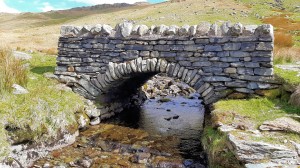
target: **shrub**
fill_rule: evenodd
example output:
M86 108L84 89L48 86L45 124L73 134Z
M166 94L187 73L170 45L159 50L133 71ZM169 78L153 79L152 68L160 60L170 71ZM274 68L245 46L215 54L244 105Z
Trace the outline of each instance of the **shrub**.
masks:
M22 64L22 62L13 57L11 50L10 50L6 48L0 48L0 93L2 93L5 91L11 91L13 83L14 84L15 83L21 85L25 85L27 82L27 71Z
M276 46L281 47L292 47L294 44L293 38L291 34L289 34L282 32L275 32L275 42L274 42Z

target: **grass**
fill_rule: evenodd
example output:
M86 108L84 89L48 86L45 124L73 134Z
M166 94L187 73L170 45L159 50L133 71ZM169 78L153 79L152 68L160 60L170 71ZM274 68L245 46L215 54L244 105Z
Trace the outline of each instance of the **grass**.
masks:
M0 115L1 119L0 128L0 141L1 147L0 156L1 160L8 153L10 143L8 143L7 139L11 139L14 144L30 142L45 142L58 136L59 132L73 132L77 129L75 116L75 112L79 112L83 110L84 103L82 98L78 95L72 92L62 90L58 88L58 82L48 79L43 76L43 72L53 72L54 69L52 68L56 66L56 58L53 56L46 55L39 53L35 53L30 61L26 62L30 64L30 70L27 75L28 79L26 86L30 94L20 95L14 95L9 92L0 95Z
M288 114L293 114L300 115L300 108L294 107L288 104L288 100L284 100L276 99L272 100L265 98L255 98L257 99L241 100L226 100L220 101L215 104L215 109L213 112L214 117L217 117L214 119L223 122L221 123L228 124L233 123L236 115L241 115L246 117L245 120L251 120L256 127L260 126L264 121L268 120L272 120L281 117L285 116Z
M300 57L299 52L300 54L300 48L296 47L281 47L275 46L274 53L274 63L276 64L280 64L293 63L299 61L300 61Z
M280 68L275 67L274 70L275 74L281 78L284 82L295 86L300 85L300 77L298 76L299 72L295 71L288 70L284 70Z
M0 95L2 92L2 94L6 91L11 91L12 89L12 85L14 84L18 84L23 86L26 85L28 79L27 78L27 71L24 67L21 61L14 58L14 57L12 54L11 50L7 49L0 49Z

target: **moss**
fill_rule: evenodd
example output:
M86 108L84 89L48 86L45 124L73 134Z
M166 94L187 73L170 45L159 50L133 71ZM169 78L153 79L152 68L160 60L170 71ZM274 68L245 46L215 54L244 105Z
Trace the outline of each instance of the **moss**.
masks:
M280 97L282 93L281 90L281 89L272 89L268 90L256 90L255 93L259 95L270 99L274 99Z

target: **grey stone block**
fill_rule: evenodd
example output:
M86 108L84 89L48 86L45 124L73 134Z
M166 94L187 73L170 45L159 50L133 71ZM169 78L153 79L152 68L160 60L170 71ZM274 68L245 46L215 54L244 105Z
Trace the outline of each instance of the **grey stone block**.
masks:
M204 46L202 45L188 45L184 47L184 50L187 51L199 51L200 49L200 51L204 49Z
M215 67L204 67L202 68L203 72L210 73L222 73L223 72L223 68Z
M176 57L176 53L174 52L160 52L160 57Z
M265 76L269 76L273 75L273 68L255 68L254 70L254 74L259 75Z
M199 38L195 40L195 44L208 44L209 43L209 39L205 38Z
M179 61L179 63L181 66L185 66L185 67L193 65L192 64L192 62L188 61Z
M220 52L217 52L217 56L220 57L229 57L229 51L224 51Z
M256 50L271 51L273 50L274 46L271 42L260 42L258 45L257 43Z
M133 50L146 51L150 51L154 48L153 47L152 45L140 45L136 44L134 45L125 45L124 48L126 50Z
M231 65L229 66L234 67L245 67L244 63L242 62L234 62L229 64Z
M254 42L244 42L242 43L241 44L241 50L244 51L255 51L256 45Z
M202 55L204 57L212 57L217 56L217 53L215 52L203 52Z
M225 68L224 71L225 73L232 74L236 74L237 70L236 68Z
M220 60L222 62L238 62L241 60L239 58L227 57L221 57Z
M243 93L248 93L249 94L254 93L254 91L250 89L246 88L235 88L236 91Z
M203 81L208 82L221 82L232 81L232 79L227 77L221 76L212 76L208 77L204 77L203 80Z
M198 25L197 26L196 31L196 35L199 36L207 36L209 32L211 25L210 23L206 22L202 22Z
M223 47L223 50L230 51L235 50L239 50L241 47L241 43L225 43Z
M242 87L247 87L247 82L243 81L233 81L229 82L225 82L225 86L232 87L239 87L237 88Z
M154 48L154 50L161 51L170 51L170 45L155 45Z
M175 51L183 51L185 46L183 45L170 45L170 50Z
M178 34L179 32L179 36L188 36L189 34L189 30L190 26L189 25L185 25L180 28Z
M250 68L256 68L260 67L259 63L253 62L245 62L244 65L245 63L245 67Z
M205 45L204 51L222 51L222 49L221 45Z
M205 67L210 66L213 64L210 62L196 62L192 63L192 66L195 67Z
M243 75L254 75L254 71L253 68L237 68L237 73Z
M230 56L235 57L246 57L250 56L250 53L241 51L230 51Z

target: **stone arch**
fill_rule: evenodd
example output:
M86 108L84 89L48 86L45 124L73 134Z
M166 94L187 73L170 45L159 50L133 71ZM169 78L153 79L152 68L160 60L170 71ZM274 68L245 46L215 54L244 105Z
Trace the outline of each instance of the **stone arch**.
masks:
M203 78L201 74L201 69L189 69L177 63L168 62L167 60L159 58L153 58L143 59L140 57L130 61L119 63L109 62L105 73L99 74L91 79L92 85L98 90L100 95L111 94L124 84L129 82L135 77L140 78L138 83L131 83L135 87L139 87L143 84L149 79L156 74L161 73L165 73L169 77L180 80L196 90L200 94L203 101L206 105L216 102L217 100L226 96L214 91L214 86L207 82L203 81ZM125 89L129 89L128 83Z

